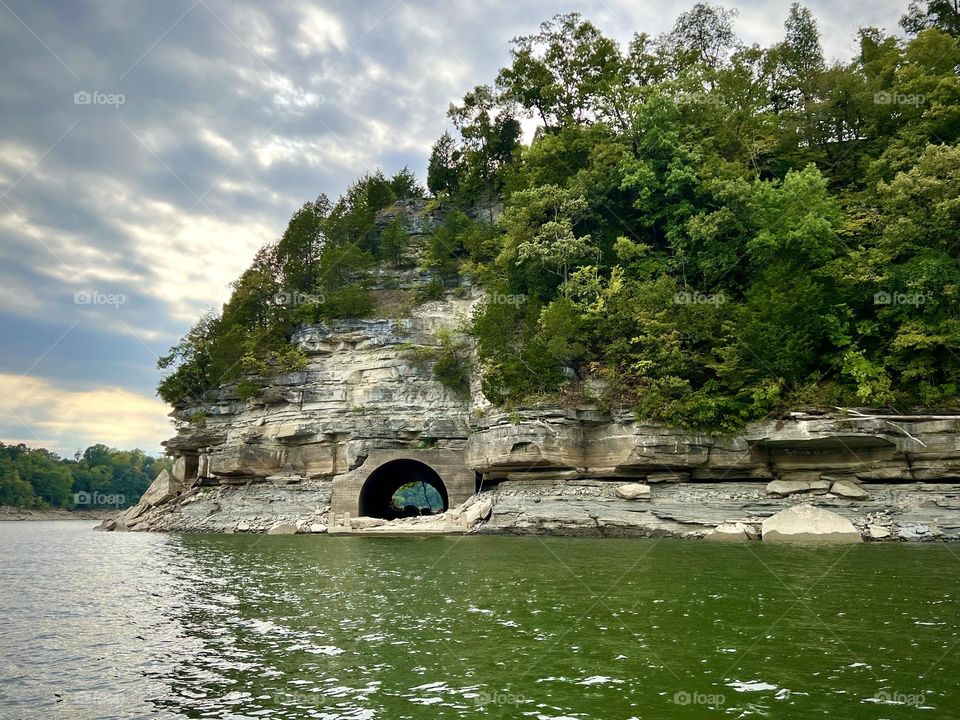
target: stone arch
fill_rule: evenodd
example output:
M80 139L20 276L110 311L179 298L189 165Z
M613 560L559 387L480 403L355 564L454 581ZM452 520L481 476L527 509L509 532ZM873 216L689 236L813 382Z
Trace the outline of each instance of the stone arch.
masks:
M413 482L423 482L436 490L442 500L444 512L449 508L450 500L446 485L438 472L424 462L410 458L398 458L381 464L367 478L360 489L358 501L360 516L394 519L399 516L391 506L391 501L394 495L403 485Z

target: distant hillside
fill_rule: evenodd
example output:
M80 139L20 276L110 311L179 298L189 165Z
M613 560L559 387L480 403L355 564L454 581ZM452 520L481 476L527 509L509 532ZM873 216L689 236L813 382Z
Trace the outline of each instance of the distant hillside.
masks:
M24 508L40 508L91 509L111 507L127 507L136 503L159 472L165 468L170 469L170 460L148 456L141 450L121 451L98 444L77 453L74 459L62 459L57 454L42 448L28 448L25 444L9 445L0 444L0 506Z

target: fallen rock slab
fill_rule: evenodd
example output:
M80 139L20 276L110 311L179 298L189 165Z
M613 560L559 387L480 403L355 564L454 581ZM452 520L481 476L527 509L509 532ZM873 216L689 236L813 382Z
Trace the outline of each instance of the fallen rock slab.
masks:
M649 500L651 496L651 490L648 484L637 483L630 483L621 485L616 488L616 495L621 498L627 500Z
M289 522L283 522L272 525L268 530L266 534L273 535L295 534L298 530L296 524Z
M857 500L865 500L869 498L869 494L859 485L853 482L844 480L840 480L833 483L830 489L831 493L845 498Z
M764 542L779 543L858 543L863 541L859 532L849 520L833 512L809 505L798 505L782 511L764 520L762 524L762 538Z
M705 536L705 539L716 542L733 542L753 540L757 540L757 533L755 528L742 522L736 522L734 523L724 523L719 525L712 531Z
M830 482L822 480L775 480L767 484L766 488L766 492L776 497L786 497L793 494L812 492L816 493L827 492L830 488Z

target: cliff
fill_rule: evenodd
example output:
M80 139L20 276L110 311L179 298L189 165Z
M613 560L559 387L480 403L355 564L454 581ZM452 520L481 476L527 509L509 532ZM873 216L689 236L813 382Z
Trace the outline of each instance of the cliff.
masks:
M754 536L763 520L798 503L812 503L850 520L865 539L960 539L960 418L951 416L892 416L859 411L826 413L802 412L753 425L735 436L696 434L636 421L631 415L602 412L593 407L537 407L507 413L484 401L474 372L469 395L446 388L435 376L431 363L446 334L455 333L484 294L469 285L413 308L407 317L344 321L300 328L292 340L310 359L304 370L275 376L252 398L242 399L235 384L224 385L198 402L175 411L179 432L164 444L174 459L173 477L161 476L139 505L103 526L108 529L238 532L464 532L705 537ZM382 511L394 490L412 479L435 486L450 511L441 516L389 520ZM409 290L416 278L395 279L387 293Z

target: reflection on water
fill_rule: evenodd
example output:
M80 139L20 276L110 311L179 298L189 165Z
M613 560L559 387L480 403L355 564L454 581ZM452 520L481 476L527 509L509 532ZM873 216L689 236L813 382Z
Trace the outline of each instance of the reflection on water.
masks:
M296 536L102 534L90 532L91 523L0 523L0 675L0 718L190 717L231 718L698 718L712 716L790 718L949 718L960 705L959 553L953 547L889 545L806 549L671 541L510 538L343 538Z

